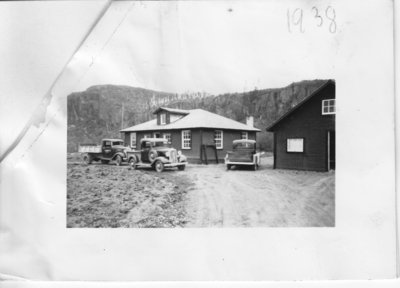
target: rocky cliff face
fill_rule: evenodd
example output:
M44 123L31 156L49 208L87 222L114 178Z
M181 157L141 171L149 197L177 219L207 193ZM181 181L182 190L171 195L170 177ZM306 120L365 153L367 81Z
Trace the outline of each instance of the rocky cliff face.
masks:
M68 97L68 153L77 151L79 143L99 143L102 138L111 137L121 137L119 130L128 127L153 119L153 111L161 106L184 109L191 109L200 108L244 123L247 116L254 116L254 126L262 130L258 135L258 141L261 148L268 151L272 149L272 136L264 129L280 116L323 84L327 80L313 80L293 83L283 88L257 90L241 93L233 93L218 95L210 95L204 92L179 94L162 92L126 86L106 85L93 86L82 92L71 93Z

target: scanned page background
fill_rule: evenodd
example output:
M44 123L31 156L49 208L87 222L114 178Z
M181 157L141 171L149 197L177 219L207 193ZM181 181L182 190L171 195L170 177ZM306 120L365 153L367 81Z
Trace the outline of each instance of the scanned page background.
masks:
M128 2L114 4L106 15L113 16L94 30L85 47L77 54L56 87L46 118L47 124L30 130L23 141L1 166L1 201L0 218L2 230L0 268L3 274L32 279L133 280L257 280L392 278L395 274L394 187L393 103L392 46L392 3L388 1L365 1L348 5L332 2L339 15L341 32L325 42L319 43L321 35L314 31L291 35L290 46L280 52L287 57L294 78L335 78L337 85L337 97L340 109L337 119L338 134L337 203L337 226L332 229L295 228L154 230L65 229L66 95L78 88L84 79L105 77L90 70L94 54L104 67L112 67L117 59L107 58L100 52L106 39L113 33L130 6ZM299 7L310 8L302 2L288 2L282 5L271 2L265 6L266 19L273 19L282 25L265 25L266 35L287 38L285 13L287 8ZM26 90L18 95L11 89L3 93L32 100ZM33 103L18 110L28 116ZM18 131L18 127L6 125L9 120L1 122L1 130L13 127ZM2 97L2 104L9 106L12 100ZM283 15L281 20L276 19L277 10ZM280 67L271 67L270 75ZM193 60L187 59L190 68Z

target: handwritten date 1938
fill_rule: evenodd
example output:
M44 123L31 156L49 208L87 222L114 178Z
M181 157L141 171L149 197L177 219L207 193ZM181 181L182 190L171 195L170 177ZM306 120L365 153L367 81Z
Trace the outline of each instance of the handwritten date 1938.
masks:
M317 7L311 7L310 13L314 19L316 27L328 27L328 31L331 33L336 33L337 28L336 17L336 12L334 8L328 5L325 10L320 11ZM287 20L288 30L290 33L294 32L298 32L305 33L304 22L305 17L309 17L309 16L306 10L299 8L294 9L287 9Z

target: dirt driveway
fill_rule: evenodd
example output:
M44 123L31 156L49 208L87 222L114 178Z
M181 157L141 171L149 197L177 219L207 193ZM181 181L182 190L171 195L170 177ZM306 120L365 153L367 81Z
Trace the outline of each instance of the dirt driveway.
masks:
M279 170L272 169L272 157L262 158L261 169L257 171L238 169L227 171L224 165L189 165L185 171L170 170L159 174L152 170L132 170L126 165L122 166L95 164L88 166L69 160L67 183L67 227L130 227L134 228L165 227L277 227L335 226L335 172L326 173Z
M238 169L226 171L224 165L210 165L206 166L198 165L189 168L185 174L192 179L195 188L187 192L185 206L188 219L187 227L255 227L259 226L280 227L295 226L299 227L312 226L334 226L335 213L334 196L335 187L334 172L326 173L279 170L272 170L272 157L262 159L262 168L257 171Z

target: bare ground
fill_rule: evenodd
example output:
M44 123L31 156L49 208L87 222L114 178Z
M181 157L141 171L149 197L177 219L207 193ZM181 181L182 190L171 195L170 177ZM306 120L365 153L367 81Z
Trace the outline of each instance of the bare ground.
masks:
M277 227L334 226L335 215L334 194L335 187L334 172L324 173L304 171L272 170L272 157L263 158L261 169L257 171L250 171L243 168L229 171L225 171L223 165L216 165L207 167L203 166L196 167L196 173L191 174L195 189L188 192L186 207L188 218L187 227L255 227L260 226Z
M183 198L192 185L185 176L176 177L168 175L175 171L158 174L153 171L139 170L133 170L127 166L104 165L100 164L85 165L78 163L68 163L67 193L67 227L183 227L186 223L186 219Z
M67 186L67 227L290 227L334 226L335 212L335 172L326 173L283 170L272 170L272 157L262 158L261 170L255 171L236 169L227 172L224 165L189 165L185 171L170 170L159 174L151 170L132 170L127 166L120 166L95 164L87 166L69 160Z

